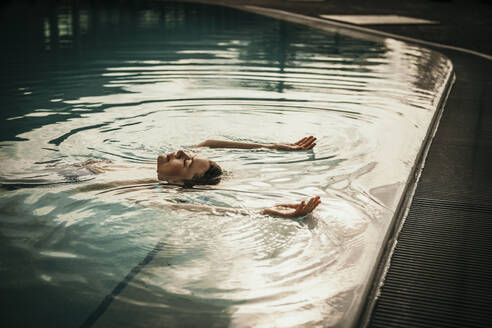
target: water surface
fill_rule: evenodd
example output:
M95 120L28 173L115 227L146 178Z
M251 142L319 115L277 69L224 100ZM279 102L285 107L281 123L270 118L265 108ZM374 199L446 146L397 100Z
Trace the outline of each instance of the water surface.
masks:
M2 8L2 62L6 64L1 75L0 194L0 284L2 304L8 323L26 326L81 326L84 322L103 327L129 325L137 327L202 325L272 327L352 326L364 301L381 245L439 101L439 94L450 70L450 63L438 54L389 39L378 42L350 38L227 9L191 4L104 4L68 2L48 7L15 3ZM153 182L118 184L126 181L155 178L154 160L158 154L174 151L211 138L265 143L294 142L307 135L316 135L319 144L309 152L288 152L264 150L196 149L197 153L221 164L227 175L218 186L185 190ZM278 203L295 202L320 194L323 204L305 220L288 220L258 215L258 210ZM244 209L248 215L182 211L166 208L169 201ZM123 168L96 176L78 165L89 159L105 160ZM152 260L138 267L139 273L126 280L127 274L151 253Z

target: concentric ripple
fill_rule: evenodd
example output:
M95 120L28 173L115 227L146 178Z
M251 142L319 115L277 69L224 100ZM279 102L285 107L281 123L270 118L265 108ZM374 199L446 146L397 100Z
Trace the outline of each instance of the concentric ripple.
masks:
M138 8L95 7L82 1L80 7L54 6L47 12L39 11L37 46L10 41L4 55L11 71L0 79L4 122L0 142L0 226L2 257L1 286L20 295L12 302L18 310L36 302L32 288L52 300L39 305L37 310L56 319L59 326L80 326L95 310L99 317L91 324L102 327L133 326L188 326L201 322L203 326L278 327L350 326L354 321L382 242L433 117L451 64L438 54L389 39L378 42L354 39L335 33L322 32L232 10L191 4L138 4ZM184 148L214 160L222 166L226 174L220 185L187 190L155 182L156 155ZM204 149L191 147L207 138L259 143L294 142L309 134L319 138L312 151L292 152L264 150ZM298 202L319 194L323 202L313 215L299 221L260 216L259 210L279 203ZM102 311L98 305L122 280L126 284ZM242 211L195 210L188 204L235 209ZM6 9L26 18L23 8L12 5ZM23 326L38 321L35 314L32 319L21 316ZM61 312L67 302L76 309L68 315ZM139 271L129 282L124 278L137 267ZM22 37L26 30L12 29L13 34ZM151 253L151 260L139 265Z

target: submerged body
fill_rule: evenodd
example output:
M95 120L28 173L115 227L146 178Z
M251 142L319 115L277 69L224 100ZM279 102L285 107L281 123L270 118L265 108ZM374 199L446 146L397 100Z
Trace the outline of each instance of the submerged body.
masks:
M163 180L170 183L191 186L197 184L210 185L214 185L218 183L222 174L222 169L214 162L202 157L195 156L191 156L182 150L176 151L178 152L158 156L157 161L157 172L159 180ZM295 143L282 143L266 144L237 142L218 140L207 140L193 147L225 148L242 149L256 149L260 148L276 150L298 151L312 149L316 144L316 137L310 136L301 139Z
M189 188L195 185L215 185L219 183L223 172L218 164L204 157L192 155L182 150L179 150L175 152L163 155L159 155L157 159L157 180L153 179L119 181L112 184L106 184L98 186L93 186L83 187L84 191L110 187L117 187L126 185L151 183L159 181L163 181L169 184ZM197 147L247 149L257 149L262 148L275 150L298 151L304 151L312 149L316 144L316 137L310 136L301 139L295 143L279 143L271 144L249 143L215 140L207 140L193 147ZM304 216L312 212L321 202L320 197L313 197L308 200L298 203L282 204L274 205L273 207L261 210L262 215L263 214L288 218L296 218ZM96 174L117 170L122 168L122 166L112 166L110 162L89 160L84 162L82 166ZM240 213L242 211L231 208L222 208L188 204L172 204L170 207L204 211L209 210L217 210Z

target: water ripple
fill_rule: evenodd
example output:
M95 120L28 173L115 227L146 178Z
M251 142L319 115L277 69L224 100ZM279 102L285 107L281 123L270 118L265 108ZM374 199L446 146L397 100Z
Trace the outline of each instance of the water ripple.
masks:
M198 319L221 326L296 326L337 325L358 299L376 252L371 252L387 227L404 184L436 106L436 98L450 63L435 53L391 40L376 42L359 40L235 12L213 18L212 10L193 4L163 4L141 11L113 8L95 16L87 9L54 8L54 16L40 18L38 48L8 54L6 61L11 71L0 79L3 116L8 125L0 133L0 194L2 249L19 257L2 262L3 286L33 286L53 295L81 296L81 300L103 299L150 252L154 257L119 294L97 325L108 327L135 321L135 326L194 324ZM226 173L220 185L189 189L166 185L156 180L155 163L156 155L185 148L220 163ZM294 142L308 134L318 137L316 148L305 152L192 148L206 138L263 143ZM318 194L324 203L305 220L288 220L260 215L259 210L278 203L295 202ZM219 206L243 211L192 211L179 205ZM73 15L79 15L77 35L68 22ZM85 165L89 160L105 173L97 174ZM66 297L50 297L61 309ZM59 37L54 39L54 18L58 17ZM155 245L163 245L154 255ZM85 310L95 306L83 303ZM100 25L92 25L97 16Z

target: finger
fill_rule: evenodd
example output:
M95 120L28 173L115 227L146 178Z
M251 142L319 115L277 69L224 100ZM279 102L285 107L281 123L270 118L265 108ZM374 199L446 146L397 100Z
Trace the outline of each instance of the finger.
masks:
M312 136L308 136L310 137L305 137L300 140L295 144L299 145L303 145L311 143L315 140L316 140L316 138Z
M313 144L316 140L316 138L312 136L311 136L305 140L302 144L299 144L303 147L308 147Z
M312 136L310 136L307 141L308 144L314 143L316 140L316 138Z
M302 201L298 206L296 210L296 213L303 213L304 209L306 205L305 201Z
M311 137L310 135L309 137L305 137L298 141L298 144L303 144L307 142L309 142L309 141Z
M299 213L304 216L305 215L309 214L312 211L310 210L311 204L309 203L310 202L306 203L301 212Z
M310 212L311 212L313 208L314 210L314 205L316 201L316 198L314 197L310 199L309 200L307 204L306 209L306 210Z
M309 212L311 212L321 203L320 198L319 196L315 196L317 197L312 197L309 201L306 207L306 210Z
M306 143L301 146L300 147L304 150L308 150L313 148L316 144L317 143Z
M294 144L298 145L302 144L302 143L309 138L305 137L301 139L297 142Z
M314 141L315 140L317 139L313 136L309 136L306 140L306 142L309 142L310 143Z
M301 139L295 143L293 144L295 145L299 145L303 143L305 140L306 142L306 138L303 138Z
M308 150L314 148L314 147L316 144L317 143L313 143L304 147L303 148L304 150Z

